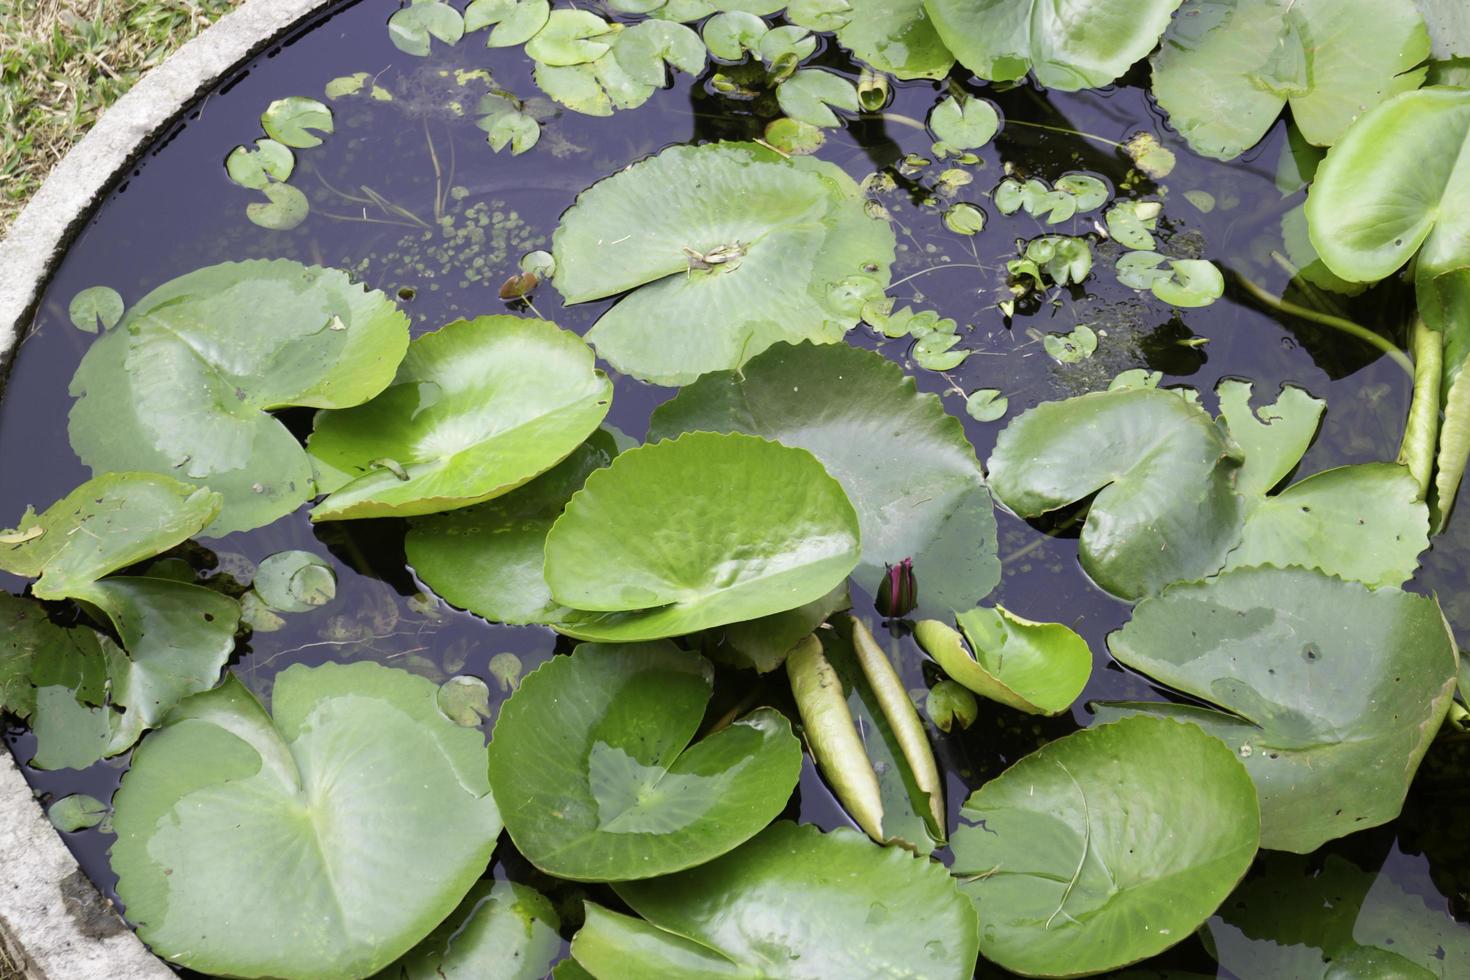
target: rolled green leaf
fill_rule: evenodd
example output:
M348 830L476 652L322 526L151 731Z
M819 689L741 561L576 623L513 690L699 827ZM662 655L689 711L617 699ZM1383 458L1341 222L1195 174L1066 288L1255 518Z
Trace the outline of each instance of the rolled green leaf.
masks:
M1432 528L1436 534L1442 532L1447 524L1460 483L1470 459L1470 384L1465 373L1460 373L1451 384L1445 400L1443 423L1440 432L1432 513Z
M862 670L877 697L884 715L892 727L917 785L928 794L931 814L941 835L946 833L946 818L942 781L933 752L916 709L893 665L865 623L856 617L850 617L853 646Z
M885 840L882 826L883 810L877 777L865 752L846 700L840 680L823 653L821 644L814 634L798 642L788 655L786 663L794 697L803 723L806 740L814 758L845 809L868 835L881 844Z

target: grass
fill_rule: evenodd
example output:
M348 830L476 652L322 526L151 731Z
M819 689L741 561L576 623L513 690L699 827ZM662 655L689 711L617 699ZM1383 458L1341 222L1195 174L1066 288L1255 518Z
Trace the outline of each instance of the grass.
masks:
M0 236L4 233L58 160L93 124L99 115L146 71L242 0L0 0Z

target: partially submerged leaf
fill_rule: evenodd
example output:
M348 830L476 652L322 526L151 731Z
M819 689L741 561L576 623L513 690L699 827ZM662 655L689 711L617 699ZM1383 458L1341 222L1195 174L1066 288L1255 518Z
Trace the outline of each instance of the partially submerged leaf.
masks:
M594 431L608 413L613 385L595 365L591 350L576 336L544 320L499 315L459 321L413 340L392 384L371 402L349 410L319 414L308 446L322 473L317 480L331 494L311 511L314 520L419 515L463 507L508 493L559 463ZM396 460L403 473L373 466L373 460Z
M1206 583L1183 583L1139 604L1130 623L1108 639L1116 659L1181 692L1220 707L1131 703L1099 708L1104 717L1141 711L1193 722L1224 741L1243 761L1260 790L1263 847L1306 853L1337 837L1384 823L1397 816L1414 773L1449 705L1458 666L1455 646L1435 600L1389 588L1373 590L1305 569L1260 567L1231 570Z
M980 947L987 959L1027 976L1075 976L1109 971L1147 958L1188 938L1222 902L1253 862L1261 832L1255 792L1248 775L1230 751L1192 725L1151 718L1133 718L1086 729L1050 742L974 792L961 811L962 827L953 835L954 865L985 926Z
M309 551L291 550L272 554L260 562L252 584L256 593L273 610L288 613L306 613L329 602L336 596L336 575L330 563Z
M692 745L712 690L712 670L704 659L665 642L629 645L582 644L570 657L556 656L528 676L501 710L490 748L490 778L512 840L529 861L550 874L574 880L605 881L652 877L703 864L751 838L783 809L800 773L800 748L784 717L772 709L759 709Z
M842 486L857 512L862 531L863 557L853 573L862 583L876 583L887 565L911 557L925 586L920 591L920 609L934 615L976 604L999 582L993 506L978 462L961 426L934 395L921 393L896 365L877 354L846 345L779 344L748 362L740 372L708 373L653 412L648 438L655 440L697 430L747 433L811 451Z
M545 576L555 600L577 611L554 625L559 631L584 639L631 641L678 635L786 611L823 597L846 578L858 562L860 543L858 519L841 486L809 452L746 435L696 432L624 452L607 468L591 474L546 537Z
M84 627L64 628L51 622L39 602L0 592L0 714L9 714L24 720L30 717L36 705L35 688L54 686L76 691L94 703L101 701L104 676L96 634Z
M796 20L788 9L787 18L815 30L836 30L837 40L858 58L880 71L888 72L901 79L929 78L943 79L954 63L954 57L936 32L923 0L843 0L845 23L831 27L820 27L810 22Z
M32 589L42 599L63 599L106 575L168 550L203 530L218 515L221 496L156 473L109 473L87 481L38 516L30 510L0 546L0 569L37 580Z
M551 901L529 886L506 880L483 880L474 886L447 919L400 960L377 975L374 980L542 980L561 949L560 919Z
M115 798L116 841L109 852L119 891L141 936L156 953L180 965L207 973L243 976L366 976L396 960L448 916L483 872L502 825L486 776L483 736L443 718L435 704L435 684L406 672L366 662L289 668L274 679L274 720L237 679L185 701L139 748Z
M935 620L920 621L915 628L916 639L947 675L973 692L1030 714L1057 715L1067 711L1083 690L1092 672L1092 654L1085 640L1067 626L1057 623L1040 623L1020 618L1003 607L980 607L957 614L957 622L964 635Z

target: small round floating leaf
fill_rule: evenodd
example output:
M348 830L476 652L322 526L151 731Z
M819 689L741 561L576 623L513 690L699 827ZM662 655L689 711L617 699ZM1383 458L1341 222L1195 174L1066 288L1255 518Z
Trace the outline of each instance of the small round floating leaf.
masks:
M750 13L737 11L719 13L705 22L702 29L704 42L711 54L720 59L733 62L741 60L746 52L759 53L760 40L770 28L764 20Z
M986 145L994 138L1000 123L998 112L988 100L977 98L966 98L963 102L954 96L948 96L938 104L930 114L928 124L938 140L958 149L974 149Z
M491 674L495 677L500 688L503 693L518 689L523 669L522 661L516 654L508 652L501 652L491 658L489 666Z
M703 71L706 61L705 47L698 34L687 26L669 21L647 20L625 29L619 34L613 47L613 54L628 75L637 81L651 86L663 86L666 81L665 62L690 75L697 75Z
M94 286L79 291L69 303L68 316L74 326L87 333L97 333L100 329L109 330L121 320L125 311L125 304L118 291L106 286Z
M457 43L465 32L464 19L458 10L441 0L413 0L412 4L395 12L388 20L389 36L394 46L408 54L426 57L430 52L431 36L449 45Z
M141 936L156 953L182 966L212 974L244 976L366 976L396 960L448 916L483 872L502 825L487 779L483 735L455 725L437 710L435 684L400 670L363 662L348 665L293 666L275 677L272 719L237 679L185 701L137 750L115 798L116 843L109 852L118 887Z
M333 130L333 115L331 109L317 100L300 96L292 96L271 102L261 117L261 125L270 138L288 147L299 148L310 148L320 145L322 141L315 133L331 134Z
M997 497L1019 515L1032 518L1093 497L1080 541L1080 562L1098 584L1119 597L1136 598L1158 591L1171 582L1205 577L1217 571L1238 541L1246 506L1234 489L1234 475L1241 458L1204 410L1166 390L1149 388L1100 392L1037 406L1014 419L1001 434L989 463L990 485Z
M1222 273L1211 261L1195 259L1170 259L1171 273L1168 277L1157 278L1149 286L1156 297L1176 307L1188 308L1208 306L1224 294L1224 281Z
M1129 249L1152 250L1157 244L1151 232L1155 228L1161 207L1157 202L1146 202L1127 200L1117 202L1105 214L1107 229L1112 238Z
M549 279L555 273L555 260L551 254L543 250L535 250L525 254L518 264L522 272L533 274L542 279Z
M829 106L856 113L861 109L856 88L845 78L820 69L801 69L779 84L776 97L782 110L789 117L820 127L837 127L842 124Z
M972 204L962 202L952 206L945 211L943 218L945 224L948 229L959 234L970 235L978 234L985 227L985 213Z
M953 370L966 360L972 351L965 349L953 350L960 341L959 336L947 332L934 331L919 338L915 344L912 351L914 362L923 369L939 372Z
M859 521L842 488L811 453L747 435L696 432L622 453L609 467L591 474L546 537L545 577L555 600L579 612L556 624L558 630L580 638L626 640L674 636L789 610L824 597L845 579L859 561Z
M992 422L1004 417L1008 410L1008 398L996 389L977 389L966 398L966 413L980 422Z
M1138 605L1129 624L1108 639L1115 658L1163 684L1219 708L1133 703L1099 711L1152 713L1191 721L1224 741L1244 762L1260 790L1263 847L1306 853L1335 838L1384 823L1397 817L1411 779L1447 709L1456 682L1457 651L1435 600L1389 588L1372 589L1301 568L1256 567L1231 570L1205 583L1180 584Z
M310 208L309 201L301 191L289 184L281 183L271 183L261 189L267 199L266 203L254 202L247 205L246 212L247 218L256 225L274 231L287 231L299 226L309 214Z
M957 615L956 620L973 653L968 662L950 657L940 658L940 663L951 676L980 694L1029 713L1056 715L1069 709L1086 686L1092 670L1092 654L1085 640L1064 624L1035 622L1018 616L1001 606L976 608Z
M783 25L769 30L761 36L759 43L759 53L762 59L772 70L772 74L779 80L790 76L798 64L815 52L816 40L807 29L792 25Z
M260 562L253 583L256 593L274 610L289 613L306 613L329 602L336 596L336 575L328 562L311 552L294 550L272 554Z
M837 30L837 40L863 62L882 72L888 72L901 79L929 78L943 79L954 64L954 57L934 29L923 0L842 0L842 6L848 10L846 22L832 27L811 27L815 30ZM803 24L788 10L787 19Z
M822 146L826 138L821 129L808 123L786 117L780 117L767 124L764 135L766 142L779 150L792 155L806 155L814 153Z
M551 12L544 25L525 45L525 54L538 62L554 67L564 67L593 62L610 51L613 42L609 34L615 29L607 22L589 11L574 9L559 9Z
M419 515L458 508L505 494L559 463L589 436L607 415L612 397L612 384L596 366L591 350L576 336L545 320L499 315L459 321L413 340L392 384L374 400L351 410L319 414L308 446L322 469L342 476L326 485L332 493L312 511L313 520ZM372 465L382 459L395 460L402 472Z
M246 188L264 190L274 181L279 182L288 180L294 170L295 158L291 150L283 144L267 137L255 140L255 150L242 146L236 146L226 158L226 171L232 181Z
M268 413L289 406L340 408L365 402L388 385L408 343L407 318L382 294L352 283L345 273L280 260L228 263L197 270L161 286L134 305L120 325L92 344L71 382L71 393L78 398L69 417L72 447L94 473L146 469L209 487L224 496L224 507L206 533L215 535L262 526L295 509L314 491L311 463L293 433Z
M1026 757L972 795L961 811L962 826L953 836L954 865L984 924L981 952L997 964L1026 976L1076 976L1110 971L1154 955L1186 939L1213 913L1252 864L1260 838L1260 819L1252 780L1230 750L1195 726L1154 718L1132 718L1080 731L1057 740Z
M452 914L409 953L377 976L374 980L542 980L561 950L560 918L550 900L529 886L505 880L483 880L472 888Z
M505 824L520 853L545 872L571 880L603 881L653 877L705 863L753 837L784 808L800 772L801 750L784 717L772 709L760 709L692 745L711 695L712 669L704 659L663 642L627 645L582 644L570 657L556 656L529 675L502 708L491 743L489 773L497 799L505 801Z
M451 720L464 727L478 727L491 713L489 686L479 678L461 674L451 678L439 687L437 702L440 711Z
M533 148L539 140L541 131L539 123L529 114L521 111L505 111L483 118L479 125L487 134L487 141L493 151L499 152L508 145L512 148L512 155L519 155Z
M487 47L505 47L521 45L531 40L547 23L550 13L550 0L474 0L464 11L465 31L473 31L495 24L487 39Z
M1107 201L1109 193L1107 186L1099 179L1087 174L1067 174L1057 180L1055 184L1056 189L1072 196L1076 199L1076 212L1087 212L1102 206Z
M1127 251L1119 257L1114 268L1120 283L1134 289L1150 289L1156 281L1169 278L1170 271L1161 267L1167 258L1154 250Z
M109 810L107 804L87 794L72 794L59 799L48 808L47 816L58 831L69 833L96 827L107 818Z
M334 100L359 93L373 76L367 72L357 72L350 75L337 77L329 81L324 88L324 93L328 99ZM234 152L240 152L245 150L241 147ZM245 186L256 186L248 184Z
M699 430L744 432L810 451L843 487L857 512L862 529L863 558L853 573L864 585L878 582L889 566L911 557L922 584L918 608L933 616L974 605L999 583L993 504L963 427L932 394L920 393L899 367L878 354L846 345L779 345L752 360L740 371L705 375L655 411L650 422L651 440Z
M1044 337L1043 346L1049 356L1063 364L1076 364L1088 359L1096 352L1098 341L1096 332L1086 325L1080 325L1071 332L1065 335L1049 334Z
M619 884L616 891L644 920L606 913L607 922L593 920L573 941L573 956L604 977L670 975L682 977L790 975L818 970L825 976L922 976L936 980L965 980L976 966L979 923L943 867L900 848L878 846L854 831L842 829L823 834L815 827L781 821L738 850L702 867L654 880ZM658 965L683 960L686 973L662 974ZM710 964L726 964L723 973L710 971Z
M220 512L220 495L155 473L110 473L87 481L39 515L28 509L16 529L0 532L0 569L36 580L32 592L41 599L63 599L106 575L163 552L197 534Z

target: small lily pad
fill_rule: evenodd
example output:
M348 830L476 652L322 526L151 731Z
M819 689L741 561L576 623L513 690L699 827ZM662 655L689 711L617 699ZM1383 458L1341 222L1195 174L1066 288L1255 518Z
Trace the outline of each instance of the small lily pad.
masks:
M1092 654L1085 640L1061 623L1041 623L1023 619L1001 606L992 608L980 607L958 614L957 622L964 636L940 622L929 620L918 623L915 637L951 678L978 694L1030 714L1057 715L1067 711L1083 691L1092 672Z
M465 32L464 19L458 10L441 0L413 0L410 6L398 9L388 20L389 37L394 46L408 54L426 56L430 53L431 37L450 45L457 43Z
M542 980L563 946L558 932L561 921L551 901L531 887L507 880L483 880L474 886L451 915L408 954L378 975L373 980Z
M997 421L1004 416L1008 410L1008 398L997 389L977 389L966 398L966 413L978 421L985 422Z
M704 70L706 62L706 48L695 31L681 24L660 20L646 20L625 29L619 34L613 47L614 56L629 76L642 83L662 87L666 81L665 63L690 75L697 75Z
M857 91L851 82L841 76L819 69L801 69L779 84L776 97L782 110L787 116L816 126L831 128L840 126L841 122L829 106L855 113L861 109Z
M1108 231L1112 238L1129 249L1142 250L1153 250L1157 244L1151 232L1155 229L1158 217L1162 209L1159 202L1123 200L1115 203L1104 215Z
M332 110L316 99L299 96L292 96L274 101L269 105L261 117L261 124L268 136L279 143L291 148L310 148L320 145L322 141L316 133L331 134L334 128Z
M936 139L953 148L962 150L979 148L989 143L994 137L999 128L1000 122L999 114L993 104L982 98L967 98L962 100L952 95L942 100L930 113L928 124Z
M283 183L272 183L261 189L268 202L253 202L247 205L246 212L247 218L256 225L275 231L287 231L299 226L308 216L310 208L309 201L303 193L293 186Z
M69 833L96 827L108 817L109 811L108 805L88 794L73 794L60 798L47 809L47 816L59 832Z
M742 11L720 12L707 20L702 27L703 41L712 55L725 61L732 62L740 61L747 52L758 53L761 38L771 29L761 17Z
M705 863L751 838L783 810L800 772L801 749L782 714L761 708L691 746L712 691L712 669L701 657L662 643L625 645L582 644L570 657L556 656L529 675L502 708L491 744L489 774L512 840L529 861L550 874L574 880L605 881L658 876Z
M953 205L944 212L943 219L946 227L957 234L974 235L982 231L985 225L985 213L973 204L962 202Z
M612 26L596 14L581 9L556 9L550 13L544 25L525 44L525 54L537 62L554 67L566 67L592 62L609 52L612 46Z
M255 591L266 604L278 612L293 613L306 613L329 602L336 596L336 575L330 564L319 556L307 551L293 550L273 554L260 561L253 583Z
M279 182L288 180L294 170L295 162L294 153L285 145L268 137L255 140L255 149L239 146L235 147L226 158L226 171L232 181L246 188L264 190L274 181Z
M487 39L487 47L506 47L524 44L533 38L547 23L550 13L550 0L473 0L464 11L465 31L470 32L494 25Z
M118 291L106 286L94 286L79 291L72 299L68 307L68 316L74 326L87 333L97 333L99 329L109 330L121 320L125 311L125 304Z
M439 687L437 702L440 712L462 727L478 727L491 713L489 686L482 679L472 676L460 675L451 678Z

